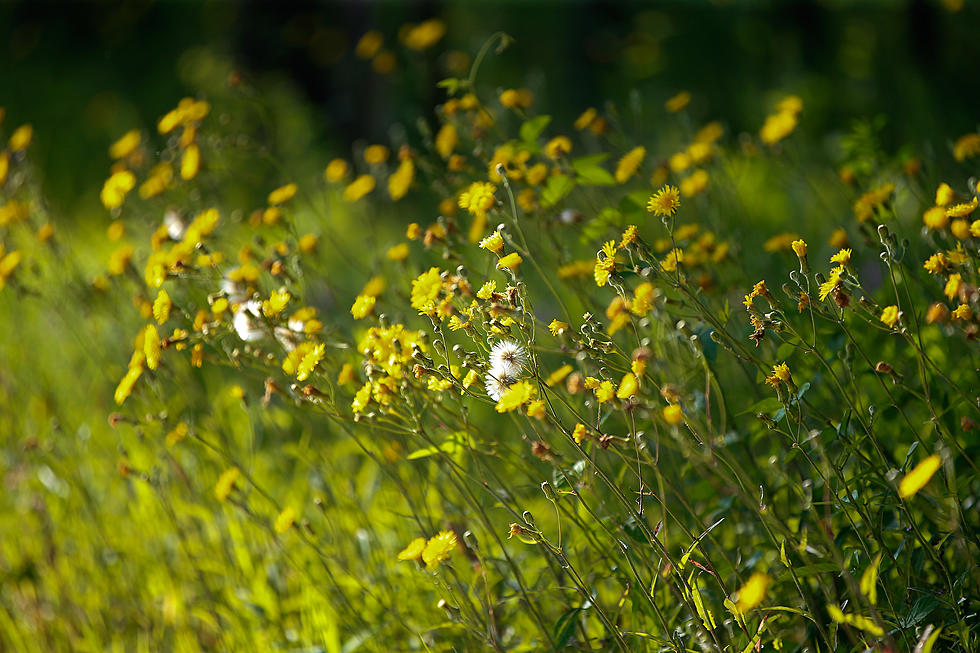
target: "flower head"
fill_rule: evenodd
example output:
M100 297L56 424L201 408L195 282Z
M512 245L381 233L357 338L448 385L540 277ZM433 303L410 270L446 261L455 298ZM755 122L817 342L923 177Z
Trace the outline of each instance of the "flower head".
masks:
M673 216L680 204L680 194L677 188L673 186L667 185L660 189L649 198L647 205L647 211L660 216Z

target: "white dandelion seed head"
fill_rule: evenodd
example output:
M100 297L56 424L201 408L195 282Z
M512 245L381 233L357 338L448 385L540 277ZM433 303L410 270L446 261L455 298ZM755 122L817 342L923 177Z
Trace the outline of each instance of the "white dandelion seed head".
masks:
M518 343L510 340L501 340L493 345L489 358L491 373L498 377L512 377L516 379L522 374L528 362L528 357L526 349Z
M263 338L266 333L261 329L262 325L259 317L261 313L261 303L252 299L251 301L240 304L234 312L233 323L233 327L240 338L244 341L250 342L259 340Z
M186 231L184 222L179 215L174 209L169 209L165 212L164 219L164 224L166 227L169 238L175 241L179 241L183 239Z
M241 283L230 279L226 277L222 279L220 286L221 290L231 304L239 303L247 299L246 290L245 286Z
M507 389L517 381L516 377L507 375L491 369L485 376L484 382L487 393L492 400L498 401Z

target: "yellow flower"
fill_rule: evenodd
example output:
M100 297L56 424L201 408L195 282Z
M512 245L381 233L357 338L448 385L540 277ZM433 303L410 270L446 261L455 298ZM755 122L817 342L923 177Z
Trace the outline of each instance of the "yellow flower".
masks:
M955 204L946 208L945 212L947 217L960 218L968 216L978 207L978 200L975 196L971 202Z
M819 299L822 301L836 289L840 286L842 282L841 277L844 271L843 266L838 266L830 271L829 277L819 288Z
M972 312L968 304L960 304L957 308L952 311L951 315L954 320L968 320L972 318Z
M337 385L346 385L355 379L353 367L349 363L345 363L338 374L337 381Z
M638 285L634 292L634 297L630 305L631 312L638 316L642 316L647 314L652 309L655 289L652 283L645 282Z
M398 561L419 560L421 557L426 545L426 538L420 537L412 540L407 547L397 554Z
M553 319L551 323L547 326L552 335L557 336L563 334L569 328L568 324L562 321L556 320L558 319Z
M262 306L262 310L265 315L269 317L276 317L284 310L291 298L291 294L284 289L272 292L268 300L263 301Z
M768 574L756 572L749 579L737 592L737 598L736 607L743 613L748 611L760 604L765 598L767 590L773 580Z
M597 109L590 107L583 112L575 121L573 125L576 130L583 130L593 123L598 115Z
M581 442L587 438L587 430L584 424L580 423L577 423L574 428L572 432L573 438L577 444L581 444Z
M441 127L435 138L435 147L437 152L443 159L447 159L452 153L459 143L458 133L455 125L447 123Z
M801 239L792 241L791 247L795 254L801 259L805 258L807 253L807 246L806 242Z
M432 18L415 25L410 26L405 32L403 37L403 41L407 48L417 50L425 50L436 44L444 35L446 31L446 27L444 22L436 18Z
M608 380L604 380L594 389L594 393L597 399L600 404L609 401L614 397L615 393L612 382Z
M939 455L931 455L915 466L908 474L904 476L899 485L899 496L904 499L913 496L925 486L940 467L942 462Z
M229 495L241 473L239 468L235 467L231 467L222 473L215 485L214 490L215 497L221 502L225 501Z
M298 381L303 381L307 380L324 356L325 352L325 345L321 343L314 346L302 357L296 369L296 377Z
M474 215L483 215L494 206L494 194L496 190L496 186L489 182L473 182L460 196L458 202L459 207L467 210Z
M135 185L136 179L131 171L123 169L111 175L106 181L100 193L100 198L104 206L110 210L121 206L127 194Z
M153 317L156 319L159 324L162 324L168 320L172 305L171 300L167 292L161 288L158 292L157 296L153 303L152 310Z
M687 91L683 91L668 99L665 103L665 108L668 112L675 113L680 111L687 107L691 100L691 94Z
M330 161L326 167L324 172L324 176L327 181L333 183L339 182L346 177L349 169L349 165L345 160L337 158Z
M129 131L109 147L109 154L112 159L119 159L124 158L132 154L139 145L141 140L141 135L139 130L134 129Z
M146 326L144 332L144 353L146 360L146 364L149 369L156 370L158 366L161 348L161 341L157 330L155 326L151 324Z
M142 365L137 366L131 366L119 383L114 393L114 399L117 405L121 405L131 393L136 382L142 373Z
M15 153L26 149L30 144L33 134L33 127L28 123L17 128L12 134L9 140L9 146L11 151Z
M664 271L671 272L676 271L678 264L683 263L685 255L683 249L675 248L666 255L661 265L661 269Z
M547 156L552 159L557 159L566 154L570 153L572 149L572 144L570 139L565 136L557 136L549 141L544 147L544 151Z
M891 183L887 183L869 191L863 195L854 203L853 208L855 215L860 222L864 222L874 217L875 209L885 204L891 196L895 189L895 185Z
M296 517L296 512L294 508L290 506L288 506L277 516L274 522L274 528L275 532L280 534L284 533L294 524Z
M411 301L411 306L422 313L431 314L435 309L435 303L442 288L441 271L436 267L431 267L429 270L421 274L412 282Z
M899 319L899 311L897 306L893 305L884 308L879 320L888 326L892 329Z
M395 261L401 261L406 259L410 253L410 249L408 243L400 243L388 249L385 256L390 260Z
M534 400L529 403L526 409L526 413L528 417L532 417L538 419L544 419L547 414L545 403L543 400Z
M365 162L371 165L381 164L387 161L390 155L390 151L385 145L371 145L366 147L363 154Z
M573 371L573 367L566 363L554 371L546 378L545 383L549 388L561 382Z
M955 196L954 192L948 183L942 182L937 188L935 199L936 206L943 207L952 202Z
M944 293L950 301L958 294L962 283L960 273L955 273L950 275L944 289Z
M649 198L647 205L647 211L660 216L673 216L680 205L680 197L678 188L668 185L660 189Z
M495 231L488 236L482 239L479 244L479 247L498 254L500 253L503 247L503 240L501 234Z
M298 189L296 183L290 183L273 190L268 196L268 203L271 205L276 205L283 204L288 201L294 196Z
M702 169L697 169L687 177L680 181L680 190L682 195L686 197L692 197L704 191L708 185L709 179L708 173Z
M774 366L772 373L777 378L785 383L789 383L791 379L791 373L788 365L784 363L781 363Z
M415 171L414 164L409 157L400 162L399 166L393 174L389 177L388 184L389 194L393 201L398 201L404 197L414 180Z
M671 404L664 407L662 411L662 415L665 421L672 426L676 426L680 424L684 421L684 416L682 408L679 405Z
M961 162L966 159L980 154L980 133L970 133L962 136L954 143L953 154L956 161Z
M832 247L837 248L845 247L848 243L847 231L843 228L836 228L828 240L828 244Z
M611 257L607 257L603 259L597 259L594 265L593 274L597 286L602 287L606 284L615 266L615 260Z
M931 229L943 229L948 225L949 219L947 212L943 207L936 206L927 210L923 215L923 222L925 226Z
M760 130L760 137L763 142L768 145L774 145L788 136L794 131L797 125L798 121L796 113L785 111L781 111L767 116L763 126Z
M637 393L639 385L637 377L631 372L624 375L615 396L620 399L627 399Z
M518 408L532 399L536 395L537 391L534 385L527 381L518 381L505 390L497 402L495 408L498 413L510 412Z
M181 159L180 174L182 179L187 180L193 179L199 171L200 165L200 151L197 144L191 144L185 150Z
M492 280L484 283L481 287L476 294L477 297L484 300L490 300L492 297L496 289L496 282Z
M374 177L367 174L360 176L345 188L342 197L345 202L352 203L359 200L369 193L375 188L376 182Z
M352 316L356 319L362 319L371 313L376 303L376 297L369 295L358 295L350 310Z
M384 39L382 34L376 30L370 30L363 35L358 41L355 47L355 54L359 59L369 60L373 58L382 47Z
M929 325L937 322L943 323L948 319L949 311L945 305L939 302L932 304L927 311L926 320Z
M830 262L839 264L841 266L846 266L850 264L850 260L852 252L852 249L842 249L839 251L830 258Z
M513 252L499 259L496 265L497 269L507 269L512 270L519 266L522 262L521 256L517 252Z
M634 148L627 153L619 160L614 176L617 183L623 184L633 176L634 176L642 163L646 153L646 148L639 146Z
M457 535L451 530L443 530L427 541L421 555L422 559L430 570L438 567L439 563L449 558L451 553L457 548Z

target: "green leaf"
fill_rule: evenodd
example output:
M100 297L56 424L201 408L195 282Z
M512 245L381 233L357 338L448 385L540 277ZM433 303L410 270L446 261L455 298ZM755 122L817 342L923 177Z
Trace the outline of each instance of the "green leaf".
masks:
M614 177L605 169L600 164L609 156L608 152L592 155L577 158L572 161L572 166L576 173L576 181L583 185L610 186L616 183Z
M530 143L535 143L540 135L551 121L551 115L541 115L526 121L521 125L519 133L521 140Z
M454 455L465 449L468 443L468 438L465 432L458 431L449 435L445 441L439 444L414 451L407 456L407 460L415 460L443 453L450 455Z
M460 87L461 80L454 78L447 78L442 80L437 83L437 87L446 88L450 95L455 95Z
M574 631L576 623L575 619L582 608L576 607L565 612L556 622L553 632L553 638L555 645L555 650L560 651L567 645Z
M554 206L573 190L576 183L565 175L555 175L548 178L544 189L541 194L541 205L546 208Z
M749 414L766 413L771 413L778 410L782 407L782 403L775 397L769 397L754 403L748 408L740 413L740 415Z

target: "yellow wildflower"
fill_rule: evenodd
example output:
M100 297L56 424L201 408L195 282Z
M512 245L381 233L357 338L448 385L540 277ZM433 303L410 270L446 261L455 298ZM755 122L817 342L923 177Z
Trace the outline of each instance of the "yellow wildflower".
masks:
M662 411L663 418L669 425L676 426L680 424L684 421L684 414L682 409L679 405L671 404L664 407Z
M460 196L458 202L459 207L468 210L472 214L476 216L483 215L493 207L495 201L494 196L496 189L494 184L487 182L473 182Z
M908 474L903 477L899 485L899 496L904 499L913 496L925 486L940 467L942 463L940 456L935 454L928 457L915 466Z
M496 281L491 280L484 283L481 287L476 294L477 297L484 300L490 300L492 297L496 290Z
M277 516L274 522L274 528L275 532L280 534L284 533L294 524L296 517L296 512L294 508L290 506L288 506Z
M376 30L370 30L361 36L355 47L355 54L359 59L369 60L373 58L382 47L384 39L382 34Z
M743 613L752 609L761 603L765 598L767 590L773 580L768 574L756 572L752 574L748 581L738 590L737 595L736 607Z
M456 550L458 542L456 534L451 530L445 530L440 532L435 536L428 540L421 554L422 559L429 569L434 569L438 567L439 563L449 558L451 553Z
M680 190L682 195L686 197L692 197L704 191L707 187L709 180L709 175L704 169L697 169L680 182Z
M144 353L147 367L152 370L157 369L161 350L161 341L157 330L155 326L151 324L146 326L144 332Z
M796 113L785 111L780 111L766 117L764 124L760 130L760 137L763 142L768 145L774 145L788 136L794 131L797 125L798 121Z
M554 318L548 326L549 330L552 335L556 336L564 334L569 327L567 323L560 321Z
M534 385L527 381L518 381L505 390L498 400L495 408L498 413L510 412L518 408L533 399L537 395L537 391Z
M561 382L573 371L573 367L566 363L554 371L546 378L545 383L549 388Z
M891 183L887 183L865 193L854 203L853 208L855 215L859 222L864 222L874 217L875 210L886 203L895 189L895 185Z
M276 317L284 310L291 298L291 294L284 289L271 292L269 299L263 301L262 308L264 314L269 317Z
M969 133L962 136L954 143L953 150L953 154L956 161L961 162L969 158L980 154L980 133Z
M894 305L890 305L884 309L879 320L890 328L893 328L899 318L899 312L898 307Z
M109 154L112 159L121 159L126 157L133 153L139 145L141 140L141 135L139 130L134 129L129 131L111 145L109 149Z
M836 263L840 265L845 267L850 264L850 260L852 253L852 249L842 249L839 251L830 258L830 263Z
M159 324L166 322L169 316L172 305L171 299L166 291L161 288L158 292L157 296L153 303L152 312L154 319L156 319Z
M136 180L135 175L128 170L123 169L111 175L104 184L100 194L100 198L106 209L114 209L121 206L127 194L135 186Z
M968 216L978 207L978 200L975 196L971 202L955 204L955 205L947 207L945 211L947 217L960 218Z
M627 399L638 392L639 384L637 378L633 373L629 372L623 376L622 380L616 393L616 397L620 399Z
M581 444L583 440L587 439L588 434L585 425L581 423L577 423L574 428L572 432L572 436L577 444Z
M583 130L593 123L598 116L598 112L594 107L590 107L583 112L573 123L573 127L577 130Z
M358 295L350 310L352 316L356 319L361 319L370 314L374 307L376 302L376 297L371 295Z
M421 558L424 549L426 545L426 538L420 537L412 540L405 549L398 553L397 557L399 561L417 560Z
M181 161L180 170L181 179L188 180L193 179L199 171L200 165L200 150L197 144L190 144L184 151Z
M518 267L523 262L521 257L517 252L513 252L499 259L496 265L497 269L507 269L512 270Z
M431 267L429 270L421 274L412 282L411 301L411 306L422 313L430 314L434 312L435 308L435 303L442 288L441 271L436 267Z
M323 358L325 353L325 346L322 342L312 347L309 352L304 355L300 361L296 369L296 377L298 381L306 381Z
M386 146L377 144L366 147L363 154L365 162L371 165L375 165L385 163L388 159L390 155L390 151Z
M495 231L488 236L482 239L479 244L479 247L498 254L500 253L503 247L503 239L500 233Z
M649 198L647 205L647 211L660 216L673 216L680 205L680 197L678 188L668 185L660 189Z
M614 175L616 182L622 184L635 175L642 163L646 153L646 149L641 146L637 146L624 155L619 161Z
M691 94L687 91L681 91L681 92L670 98L665 103L665 108L668 112L675 113L680 111L687 107L691 100Z
M122 378L114 392L114 399L117 405L121 405L131 393L136 382L142 373L142 365L132 366L127 370L126 375Z
M571 152L572 146L571 140L565 136L557 136L549 141L544 147L544 151L547 156L552 159L557 159Z
M614 397L615 393L612 382L608 380L603 380L594 390L595 396L600 404L609 401Z
M33 127L29 124L25 124L15 129L9 140L9 147L11 151L15 153L26 149L30 144L33 134Z
M215 496L219 502L225 501L234 487L237 480L241 473L239 468L235 467L231 467L222 473L215 485L214 490Z
M349 165L345 160L337 158L330 161L326 167L324 172L324 176L327 181L333 183L339 182L346 177L349 169Z
M970 320L973 314L968 304L962 303L957 308L952 311L951 315L954 320Z
M958 294L962 283L962 279L960 273L955 273L950 275L944 289L944 293L950 301Z
M360 176L345 188L342 196L344 201L350 203L356 202L375 189L376 182L375 177L365 174Z
M412 25L404 32L403 41L407 48L418 50L424 50L428 49L437 43L444 35L446 31L446 25L442 20L435 18L431 18L416 25Z
M400 162L399 166L393 174L389 177L388 184L389 194L393 201L398 201L404 197L414 180L415 171L414 164L409 157Z

